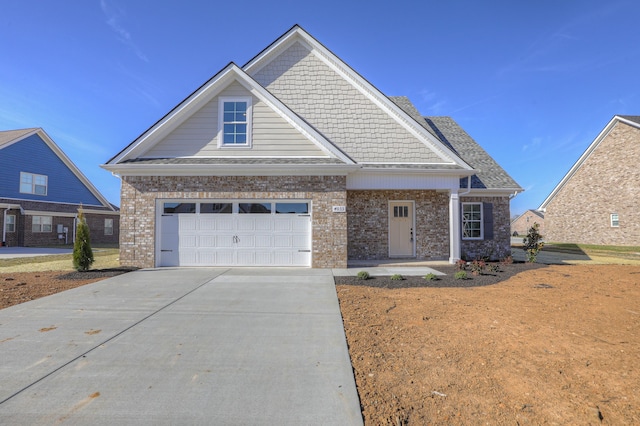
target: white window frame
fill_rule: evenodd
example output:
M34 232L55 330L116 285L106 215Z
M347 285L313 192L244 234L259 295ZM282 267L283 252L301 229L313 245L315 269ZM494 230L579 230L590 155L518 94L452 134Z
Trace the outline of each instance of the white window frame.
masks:
M6 216L5 231L7 232L11 232L11 233L15 232L16 226L16 215L8 215Z
M32 233L49 233L53 231L52 222L52 216L32 216ZM36 230L36 225L38 227Z
M25 172L20 172L20 193L30 194L42 196L46 196L48 192L48 176L44 175L37 174ZM44 193L39 193L35 190L39 187L44 187ZM35 182L40 178L44 180L44 184ZM31 182L23 182L28 176L30 181Z
M620 226L619 223L619 214L617 213L613 213L611 214L610 215L610 226L614 228L616 228Z
M461 202L462 207L461 222L461 228L462 240L484 240L484 231L483 202ZM471 237L465 236L465 206L469 206L471 205L475 205L479 206L480 210L480 220L474 220L471 222L479 222L480 226L479 229L481 234L477 237Z
M104 223L104 235L113 235L113 230L114 232L113 226L114 228L114 222L113 218L105 218Z
M240 96L234 97L220 96L218 102L218 148L251 148L252 144L252 96ZM246 143L224 143L224 104L228 102L246 102L247 106L246 113ZM237 124L241 122L233 122Z

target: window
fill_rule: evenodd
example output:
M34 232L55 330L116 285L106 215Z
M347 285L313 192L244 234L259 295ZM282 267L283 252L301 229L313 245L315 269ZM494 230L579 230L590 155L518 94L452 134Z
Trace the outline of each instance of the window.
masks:
M211 213L220 214L232 214L232 203L200 203L200 213L211 214Z
M271 214L271 203L239 203L239 213L260 213Z
M169 202L165 202L163 208L163 213L167 214L178 213L196 213L196 203L187 203Z
M251 97L233 98L229 98L221 97L219 101L219 146L230 147L247 147L251 145Z
M394 214L393 212L394 217L409 217L408 211L409 212L408 206L394 206Z
M20 172L20 192L28 194L43 195L43 196L47 195L47 176L23 172Z
M462 239L483 239L483 228L482 207L482 203L462 203Z
M104 224L104 235L113 235L113 219L111 218L106 218Z
M16 220L16 216L14 215L7 215L6 217L6 221L5 228L6 232L15 232Z
M613 213L610 215L610 219L611 227L619 227L619 214L615 213Z
M276 214L308 214L309 210L308 207L308 203L304 202L297 203L275 203L276 209Z
M32 216L32 232L37 233L52 232L52 216Z

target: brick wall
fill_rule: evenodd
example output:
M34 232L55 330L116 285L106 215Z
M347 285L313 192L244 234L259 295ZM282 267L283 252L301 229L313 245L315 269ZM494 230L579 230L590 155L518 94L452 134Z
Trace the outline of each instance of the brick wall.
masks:
M334 267L340 268L346 267L347 255L347 216L343 213L332 213L332 205L346 205L346 178L339 176L285 176L263 177L214 177L210 176L198 177L126 176L122 178L120 229L120 261L122 265L141 267L155 267L155 214L156 199L180 198L195 199L310 199L312 203L312 231L313 237L312 266L317 268Z
M389 227L388 216L389 200L410 200L415 202L415 235L416 259L436 260L449 259L449 194L434 191L384 190L377 191L349 191L347 195L348 237L349 237L348 252L349 259L389 259L388 232Z
M508 197L461 197L459 202L474 202L491 203L493 206L493 238L482 240L462 240L461 249L461 257L466 260L473 260L481 258L488 258L491 260L499 260L511 254L510 241L510 205Z
M559 242L610 245L640 245L640 166L640 129L618 122L571 178L550 202L547 207L545 217L546 241ZM610 216L613 212L619 214L619 228L611 227Z
M542 236L546 236L545 219L530 210L524 213L514 221L511 224L511 233L517 232L518 236L523 236L527 234L529 229L536 223L539 225L539 231Z

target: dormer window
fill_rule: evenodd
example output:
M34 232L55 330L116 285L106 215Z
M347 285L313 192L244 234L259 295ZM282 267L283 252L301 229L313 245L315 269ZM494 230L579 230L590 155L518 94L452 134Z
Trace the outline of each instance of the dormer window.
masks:
M251 147L251 112L252 106L250 97L220 97L219 102L219 147Z
M20 193L31 194L46 196L47 194L48 179L46 175L42 175L30 173L22 172L20 174Z

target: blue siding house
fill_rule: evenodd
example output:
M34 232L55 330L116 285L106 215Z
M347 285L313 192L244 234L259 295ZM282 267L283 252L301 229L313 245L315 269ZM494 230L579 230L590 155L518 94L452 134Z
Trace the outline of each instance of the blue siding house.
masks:
M1 244L13 246L30 246L68 244L73 243L78 210L82 206L90 230L93 243L117 243L119 238L119 209L109 203L41 128L21 129L23 130L0 131L0 212Z

